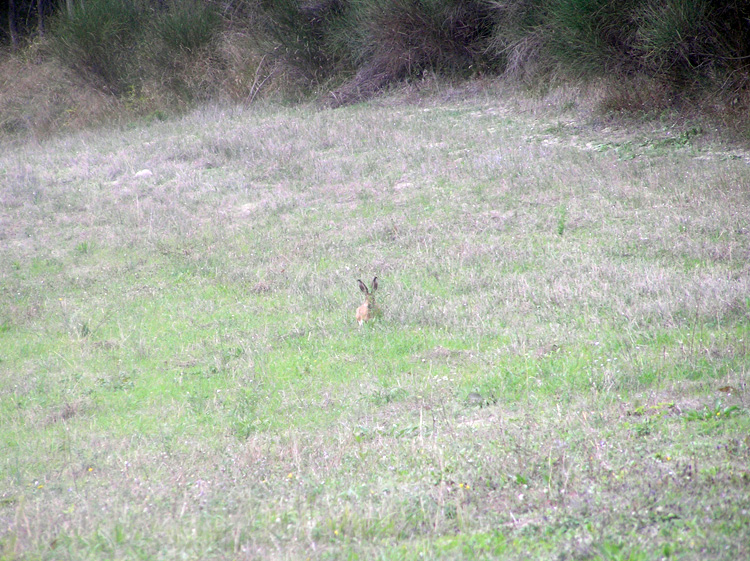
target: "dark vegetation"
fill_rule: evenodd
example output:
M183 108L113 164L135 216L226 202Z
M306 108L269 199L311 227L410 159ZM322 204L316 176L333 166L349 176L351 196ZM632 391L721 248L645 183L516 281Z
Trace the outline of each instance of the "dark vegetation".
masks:
M536 87L562 81L577 83L607 80L609 94L602 105L609 110L661 111L667 106L703 105L736 118L750 103L750 4L743 0L160 0L14 0L1 7L4 25L1 40L8 48L4 59L14 58L32 66L48 64L57 68L41 80L53 98L55 89L45 82L67 80L79 87L91 88L119 107L155 113L211 100L253 101L260 96L279 95L286 99L318 97L335 106L366 99L390 84L435 75L463 78L502 75ZM1 69L4 85L0 93L0 109L4 109L3 130L29 127L12 114L13 87L23 72L7 61ZM52 117L71 108L49 109Z

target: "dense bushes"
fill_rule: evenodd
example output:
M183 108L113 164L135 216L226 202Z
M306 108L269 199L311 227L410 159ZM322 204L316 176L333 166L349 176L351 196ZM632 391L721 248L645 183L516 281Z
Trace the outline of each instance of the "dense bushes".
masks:
M136 3L125 0L100 0L88 3L85 10L81 5L74 9L71 17L60 16L53 27L54 40L51 44L53 50L60 60L79 72L84 73L100 82L102 86L118 94L123 93L129 84L137 81L139 74L139 65L137 51L141 46L142 29L148 21L145 14Z
M370 94L387 83L430 70L440 73L506 72L524 76L554 73L576 78L645 74L670 86L725 85L729 77L734 87L745 87L750 54L750 9L745 1L721 2L714 0L237 0L221 3L204 0L88 0L71 14L60 13L54 28L55 51L65 63L93 75L114 92L122 94L143 84L149 71L165 80L165 86L189 97L197 94L177 78L192 61L190 56L216 47L216 38L223 29L244 27L259 55L272 57L266 73L284 66L306 87L340 84L337 92L341 101ZM214 53L213 64L223 64L218 53Z
M353 63L351 49L347 42L351 24L351 6L347 0L320 0L302 3L297 0L267 0L260 9L265 19L263 27L254 31L261 35L265 35L271 42L267 42L268 52L295 70L301 78L310 85L324 82L339 72L350 67Z
M337 104L350 102L370 95L386 84L430 70L439 73L466 76L492 62L487 49L493 28L490 5L486 0L364 0L349 3L346 13L346 24L339 27L337 46L345 48L345 55L337 58L348 63L343 70L355 73L353 78L332 92L332 103Z
M750 62L750 5L746 2L721 2L709 0L672 0L664 3L646 2L635 14L637 24L633 39L633 45L643 69L654 75L680 83L710 80L723 80L738 72L742 75L739 83L746 81Z
M391 81L418 74L427 69L440 73L467 74L479 71L510 74L523 78L553 75L576 79L619 76L646 77L674 91L697 88L732 88L736 91L747 88L750 71L750 4L741 1L721 2L714 0L319 0L313 1L283 0L283 16L277 8L265 8L287 61L315 81L351 72L355 77L336 91L346 100L368 94Z
M58 7L48 18L47 33L42 41L31 41L37 53L45 51L89 82L120 99L145 100L143 106L182 104L219 97L248 101L265 92L330 93L333 104L346 103L367 97L390 83L431 72L463 77L479 73L511 76L521 80L557 77L576 80L604 77L629 77L631 84L644 79L669 92L663 99L678 99L682 92L707 90L729 94L733 99L746 97L750 78L750 3L743 0L203 0L78 0L48 5ZM20 27L33 36L33 18Z
M55 57L76 71L98 83L102 88L119 96L132 95L157 81L162 81L173 89L180 90L178 83L187 67L186 59L200 59L204 49L209 49L223 24L215 5L199 0L176 0L154 3L147 0L88 0L84 3L75 4L72 13L60 12L53 22L48 47ZM181 93L191 96L196 93L183 87Z
M556 64L561 71L582 77L616 73L629 73L637 63L630 43L634 32L633 13L643 1L639 0L550 0L547 4L547 17L543 25L547 28L546 45L548 58Z

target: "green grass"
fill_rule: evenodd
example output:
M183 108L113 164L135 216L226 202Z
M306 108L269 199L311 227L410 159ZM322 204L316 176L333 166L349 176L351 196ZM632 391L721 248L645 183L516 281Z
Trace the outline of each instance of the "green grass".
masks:
M559 95L535 103L498 90L476 93L446 89L435 96L396 93L382 101L329 111L306 107L208 108L176 120L64 136L45 141L7 143L0 159L0 559L438 559L740 559L750 554L750 449L747 398L749 319L750 176L742 151L676 125L604 130ZM379 276L381 318L358 328L354 312L363 300L355 280Z

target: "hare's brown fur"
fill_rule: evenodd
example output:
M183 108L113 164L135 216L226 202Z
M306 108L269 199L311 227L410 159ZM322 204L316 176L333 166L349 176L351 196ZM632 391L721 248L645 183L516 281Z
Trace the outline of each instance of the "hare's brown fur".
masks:
M376 311L376 306L374 292L377 290L378 282L377 276L372 281L372 291L368 290L367 286L362 281L358 279L358 283L361 291L365 294L365 300L356 312L356 319L360 325L373 317Z

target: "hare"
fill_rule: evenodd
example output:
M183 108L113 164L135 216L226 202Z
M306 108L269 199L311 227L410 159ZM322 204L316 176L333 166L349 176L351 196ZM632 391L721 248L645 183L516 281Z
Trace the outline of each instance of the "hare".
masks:
M368 290L368 287L362 281L358 279L358 283L361 291L365 294L365 300L360 307L356 310L356 318L360 326L366 321L374 317L379 311L375 302L374 292L378 289L378 279L376 276L372 282L372 291Z

